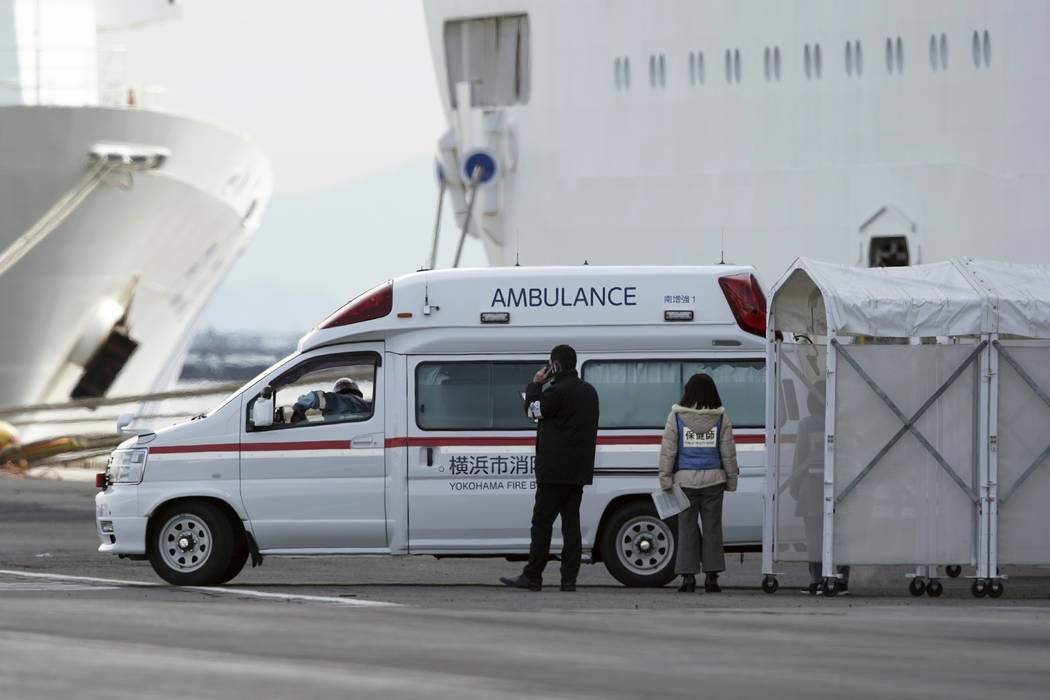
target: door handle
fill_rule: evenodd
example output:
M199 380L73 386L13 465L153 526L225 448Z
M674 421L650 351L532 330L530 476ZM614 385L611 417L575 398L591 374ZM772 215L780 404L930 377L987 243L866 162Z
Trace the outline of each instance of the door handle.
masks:
M351 440L351 448L370 447L374 445L376 440L371 436L365 436L361 437L356 437Z

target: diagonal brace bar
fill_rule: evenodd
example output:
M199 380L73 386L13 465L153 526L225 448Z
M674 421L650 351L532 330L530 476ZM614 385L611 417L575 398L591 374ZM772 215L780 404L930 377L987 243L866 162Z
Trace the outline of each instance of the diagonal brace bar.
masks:
M938 463L967 495L973 503L977 503L979 499L977 494L959 477L942 456L926 439L914 425L919 419L977 358L987 345L988 341L980 342L965 360L939 388L927 400L909 420L898 407L860 366L837 340L831 340L836 350L901 421L903 425L892 438L836 498L836 506L840 503L909 430L916 438L931 454Z
M1006 360L1017 373L1043 402L1050 406L1050 398L1022 367L1019 363L996 339L993 345L1001 357ZM1000 499L1000 503L1004 503L1017 489L1042 463L1050 454L1050 444L1045 450L1036 458Z

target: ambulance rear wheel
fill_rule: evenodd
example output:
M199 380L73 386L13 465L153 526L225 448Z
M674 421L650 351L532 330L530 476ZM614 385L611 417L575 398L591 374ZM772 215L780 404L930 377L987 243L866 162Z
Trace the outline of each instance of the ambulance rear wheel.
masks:
M625 585L631 587L663 587L675 577L674 568L676 539L674 526L660 519L650 501L635 501L618 508L607 521L601 536L601 553L607 569L612 576Z
M154 570L162 579L174 585L187 586L213 585L232 577L224 578L232 568L235 552L233 529L225 514L214 505L201 501L186 501L161 509L151 519L148 534L148 558Z

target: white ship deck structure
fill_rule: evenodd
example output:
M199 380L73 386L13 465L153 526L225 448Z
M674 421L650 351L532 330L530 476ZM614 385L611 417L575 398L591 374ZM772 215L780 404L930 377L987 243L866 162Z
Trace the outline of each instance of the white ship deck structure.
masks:
M923 0L739 2L735 0L579 0L566 4L539 0L427 0L425 5L432 55L449 128L438 144L440 173L462 227L477 179L468 233L480 237L491 264L713 263L724 260L756 265L769 283L799 255L862 266L914 264L963 256L1050 263L1047 224L1050 219L1050 42L1050 4L1036 0Z

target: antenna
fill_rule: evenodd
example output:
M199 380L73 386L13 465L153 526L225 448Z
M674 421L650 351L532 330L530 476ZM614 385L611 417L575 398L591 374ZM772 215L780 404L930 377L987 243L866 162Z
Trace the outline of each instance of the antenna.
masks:
M725 264L724 248L725 250L725 230L723 226L721 233L721 257L720 264L724 265Z
M520 230L516 228L515 231L515 244L516 248L515 267L520 267Z

